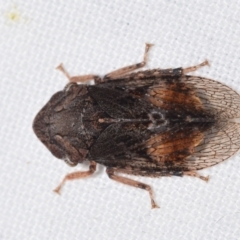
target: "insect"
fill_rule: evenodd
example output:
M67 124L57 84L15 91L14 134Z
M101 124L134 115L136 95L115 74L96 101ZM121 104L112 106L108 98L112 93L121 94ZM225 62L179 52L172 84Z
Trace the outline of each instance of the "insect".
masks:
M239 120L240 116L240 96L232 89L216 81L202 77L186 75L208 64L208 60L189 68L161 69L156 69L140 71L134 71L145 66L151 44L146 44L143 61L137 64L131 65L112 72L101 78L95 75L88 75L71 77L61 63L58 69L66 75L69 81L64 90L55 93L34 119L33 128L36 135L55 157L62 159L72 167L84 161L90 161L89 171L78 171L68 174L54 191L59 193L66 181L88 177L95 172L97 163L105 166L108 177L118 182L149 191L152 209L158 207L154 200L153 193L150 185L121 176L121 173L151 177L172 176L193 176L208 182L208 177L202 176L196 171L215 165L227 159L239 150L240 142ZM93 78L95 85L83 84Z

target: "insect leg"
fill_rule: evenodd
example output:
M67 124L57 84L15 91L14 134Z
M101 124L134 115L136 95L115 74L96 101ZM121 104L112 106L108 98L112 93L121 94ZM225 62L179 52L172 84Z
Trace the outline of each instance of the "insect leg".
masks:
M147 61L148 54L149 50L153 45L153 44L146 43L144 57L142 62L135 64L127 66L111 72L104 76L103 81L103 82L107 80L114 79L118 78L137 69L144 67L146 65Z
M152 189L149 185L130 179L125 177L114 175L114 170L111 168L107 168L106 171L110 179L114 180L121 183L135 187L148 191L150 196L152 208L159 208L159 207L155 202L153 197L153 193ZM124 173L124 171L120 171L123 173Z
M197 65L189 67L183 69L183 74L187 74L187 73L195 71L202 67L208 65L206 66L210 66L209 62L207 61L209 60L205 60L205 61Z
M68 174L67 174L61 182L53 191L59 194L60 194L60 192L62 188L66 181L79 179L87 177L93 174L96 170L96 163L92 161L91 163L90 161L89 170L87 171L79 171Z
M56 68L56 69L60 70L69 80L71 82L76 82L74 83L81 82L85 82L95 79L93 80L102 81L99 79L101 78L97 76L92 74L86 75L75 76L71 77L64 67L62 63Z
M208 182L209 178L209 176L205 177L206 176L202 176L198 173L194 171L190 171L182 173L187 176L189 176L196 177L206 182Z

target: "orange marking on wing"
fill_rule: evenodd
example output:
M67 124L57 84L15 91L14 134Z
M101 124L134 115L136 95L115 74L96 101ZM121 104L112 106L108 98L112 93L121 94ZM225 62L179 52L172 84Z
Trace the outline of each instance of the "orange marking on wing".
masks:
M194 152L194 148L199 145L202 141L204 137L204 134L199 131L195 132L193 132L188 134L183 132L180 132L170 137L170 133L161 134L154 137L150 139L150 140L146 142L146 145L149 146L147 153L153 157L155 160L158 155L163 157L164 158L157 158L160 162L161 161L165 160L164 156L168 155L177 154L174 158L169 160L173 161L177 158L184 158L190 155Z
M196 109L202 110L203 108L201 101L195 94L192 90L190 91L183 91L181 92L177 91L176 92L174 88L167 89L169 88L160 87L162 88L156 88L150 89L148 93L150 94L149 100L155 105L161 107L165 108L166 106L167 108L166 103L168 103L167 105L175 103L176 104L186 106L190 106L192 109L193 107Z

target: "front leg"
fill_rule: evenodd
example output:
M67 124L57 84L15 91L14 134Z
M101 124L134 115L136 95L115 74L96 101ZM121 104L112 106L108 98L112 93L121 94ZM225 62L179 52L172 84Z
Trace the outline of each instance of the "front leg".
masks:
M62 63L56 68L56 69L60 71L68 78L69 82L76 83L83 83L87 82L91 80L95 80L97 82L101 82L101 78L99 76L91 74L85 75L73 76L71 77L70 75L64 67Z
M68 174L67 174L61 182L53 191L59 194L60 194L60 192L62 188L66 181L74 180L84 178L92 175L96 170L96 163L92 161L91 163L90 161L89 170L87 171L79 171Z
M155 202L154 200L152 188L148 185L131 179L124 177L115 175L113 169L108 167L106 170L107 173L110 179L114 180L121 183L131 186L146 190L147 191L149 192L151 203L152 208L159 208L159 207ZM121 170L122 173L124 173L124 170ZM129 171L128 172L129 174Z
M147 62L147 58L149 50L153 45L154 44L150 44L146 43L145 51L143 61L139 63L124 67L117 70L113 71L106 75L105 75L103 79L102 80L99 76L91 74L86 75L72 76L72 78L64 67L62 63L55 69L57 69L61 71L69 80L69 82L82 83L87 82L91 80L94 80L96 84L97 83L104 82L110 80L116 79L120 77L137 69L141 68L145 66Z

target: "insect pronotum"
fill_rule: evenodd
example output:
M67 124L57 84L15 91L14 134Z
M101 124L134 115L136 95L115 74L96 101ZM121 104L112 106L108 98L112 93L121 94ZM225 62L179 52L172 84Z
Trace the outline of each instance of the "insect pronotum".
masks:
M89 171L79 171L67 174L59 185L54 191L59 193L66 181L88 177L95 172L97 163L104 165L109 178L122 183L148 191L151 201L152 208L158 207L154 200L152 189L146 184L117 174L122 173L152 177L169 176L193 176L208 182L208 177L200 176L197 171L217 164L229 158L239 150L240 142L239 120L240 116L240 96L232 89L216 81L202 77L186 75L208 64L208 60L189 68L161 69L155 69L140 71L134 71L145 66L147 61L148 52L152 44L146 44L144 57L142 62L121 68L106 75L102 78L95 75L88 75L71 77L61 63L58 69L66 75L69 81L64 90L56 93L36 116L33 125L34 131L38 137L52 153L55 157L65 160L67 164L74 166L85 161L90 161ZM82 84L90 80L94 80L95 85Z

